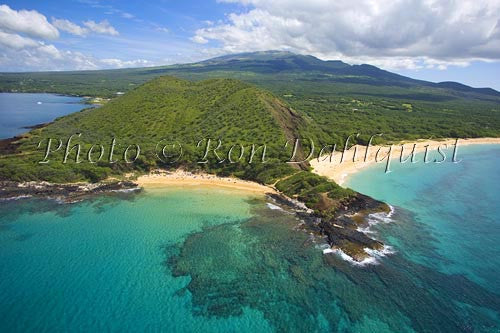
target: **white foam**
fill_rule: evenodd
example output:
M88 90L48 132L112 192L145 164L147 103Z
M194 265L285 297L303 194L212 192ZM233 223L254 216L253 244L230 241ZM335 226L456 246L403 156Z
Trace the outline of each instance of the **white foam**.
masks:
M375 250L367 248L364 248L364 250L369 256L361 261L358 261L344 252L343 250L336 248L335 249L329 248L323 249L323 254L336 254L341 257L341 259L348 262L353 265L363 267L363 266L379 264L378 258L379 259L388 255L394 254L395 252L391 246L386 245L380 250Z
M369 224L371 221L372 225L378 224L380 222L386 223L390 223L394 221L393 220L391 217L392 215L391 213L386 213L382 212L378 213L368 214L368 220Z
M0 198L0 201L10 201L23 199L27 198L31 198L33 196L29 195L21 195L19 196L3 198Z
M395 211L395 208L393 206L389 205L390 211L387 215L386 217L389 218L391 218Z
M267 203L268 208L272 210L283 210L282 208L278 206L271 203Z
M380 222L379 221L378 219L369 217L367 220L367 226L363 228L364 227L359 227L358 226L357 231L367 234L375 234L376 232L372 230L371 231L372 226L376 225Z
M371 265L378 264L378 263L375 257L370 256L360 261L355 260L354 258L350 256L340 249L331 249L331 252L327 252L329 253L333 253L338 255L344 260L348 262L353 265L362 267L367 265Z
M384 257L388 255L394 254L395 252L391 246L385 245L384 246L381 250L377 250L366 248L363 250L372 257L379 258Z
M123 193L133 192L141 190L141 188L137 187L133 187L135 188L128 188L115 190L111 190L110 192L114 192Z
M321 247L323 254L331 254L331 253L339 255L342 259L356 266L362 266L379 264L378 259L395 253L395 250L390 246L384 245L382 249L376 250L368 248L364 248L364 252L368 254L368 257L359 262L353 258L340 249L336 248L332 250L328 245L328 248ZM395 221L391 219L395 211L395 207L389 205L390 209L389 213L382 212L370 214L368 215L367 224L369 224L365 227L358 227L357 231L367 234L375 234L376 232L370 229L375 225L381 223L390 223Z
M326 253L330 253L329 251L325 252L325 250L329 250L330 249L330 245L327 243L322 243L320 244L316 244L315 247L317 249L322 250L324 254Z
M382 222L383 223L390 223L395 221L390 217L392 217L395 211L394 207L389 205L390 209L389 213L382 212L369 214L367 220L367 224L369 224L365 227L359 227L358 226L357 231L367 234L375 234L376 232L372 230L372 227Z
M356 230L359 232L366 234L375 234L376 232L370 229L371 225L368 226L364 228L360 227L359 226Z

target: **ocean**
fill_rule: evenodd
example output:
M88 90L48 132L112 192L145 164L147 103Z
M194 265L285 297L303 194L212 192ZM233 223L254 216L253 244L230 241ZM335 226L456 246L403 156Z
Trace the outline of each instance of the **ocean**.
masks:
M420 162L413 165L395 163L393 173L385 174L381 165L356 175L345 185L402 209L395 209L402 215L411 215L412 221L422 226L422 231L429 233L430 239L424 243L425 247L430 244L435 251L420 255L418 251L412 250L417 244L405 243L400 240L411 241L423 237L423 234L411 236L402 222L405 218L394 214L393 219L398 220L397 226L389 224L382 228L389 240L394 238L394 243L401 253L406 255L409 259L445 273L463 275L493 292L500 293L500 232L500 145L473 145L458 147L458 163L447 162L440 164L423 164L420 153ZM395 232L406 233L404 237Z
M83 99L78 97L74 97L51 94L39 93L0 93L0 139L9 138L23 133L30 130L23 127L36 125L51 121L58 117L81 110L85 107L82 103Z
M85 331L256 332L498 332L500 328L500 264L499 179L500 146L467 146L460 150L461 163L396 166L391 174L384 174L382 166L374 166L350 178L348 186L389 203L394 207L393 215L373 215L369 232L392 247L393 254L378 257L374 263L362 266L354 265L335 254L324 254L308 233L297 229L299 221L292 215L271 205L263 198L232 190L212 188L176 188L152 189L139 193L117 193L74 204L59 204L54 201L27 199L0 202L0 328L1 332Z

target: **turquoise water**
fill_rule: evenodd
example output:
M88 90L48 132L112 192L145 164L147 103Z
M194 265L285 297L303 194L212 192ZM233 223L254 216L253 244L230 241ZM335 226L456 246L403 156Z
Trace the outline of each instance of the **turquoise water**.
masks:
M2 203L2 212L0 238L0 332L49 331L143 331L147 330L180 331L229 331L235 327L248 331L266 327L261 314L250 309L238 318L223 320L193 317L190 297L180 293L190 278L184 277L173 278L166 264L166 248L183 240L188 235L213 225L238 222L250 216L250 205L246 196L230 192L213 190L172 190L168 191L151 191L144 195L108 197L75 205L61 205L51 202L34 200Z
M0 139L12 137L29 131L23 127L35 125L51 121L58 117L81 110L84 106L81 104L82 98L57 95L51 94L29 93L0 93Z
M375 169L367 170L353 178L350 185L392 203L396 210L390 219L378 217L382 222L372 227L375 235L393 247L396 253L379 259L377 265L355 266L333 254L324 255L310 236L297 228L299 221L286 211L269 209L264 198L252 197L245 193L207 188L149 190L138 194L117 194L70 205L63 205L50 201L27 199L0 203L0 332L118 331L211 332L494 332L500 331L499 261L498 196L500 148L480 146L463 148L463 163L397 170L388 176Z
M446 162L441 164L394 164L393 172L385 174L382 166L376 166L353 177L347 185L363 193L405 209L417 223L421 224L433 239L431 243L436 252L429 255L421 255L412 250L413 244L400 244L401 252L411 259L448 274L462 274L492 291L500 294L500 218L500 145L473 145L459 147L458 156L459 163ZM395 237L394 229L388 231L388 237Z

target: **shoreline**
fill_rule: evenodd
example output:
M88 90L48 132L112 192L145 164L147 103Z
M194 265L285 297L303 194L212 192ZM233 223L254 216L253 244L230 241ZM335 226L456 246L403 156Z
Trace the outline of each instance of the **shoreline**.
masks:
M84 199L100 194L116 192L128 192L142 190L134 182L126 181L105 182L97 183L69 183L63 184L51 183L43 181L18 182L10 181L0 181L0 201L7 201L35 197L47 199L52 199L62 203L71 203L78 202Z
M313 169L312 172L333 180L339 185L344 186L348 178L367 167L379 164L387 164L387 158L389 145L378 145L370 146L365 160L366 146L356 145L350 148L346 151L342 162L341 163L342 151L336 151L330 161L329 155L324 155L319 161L317 157L309 161ZM404 158L410 155L415 144L415 153L420 153L425 151L428 144L428 152L436 152L439 146L444 150L447 144L446 154L447 161L451 159L450 153L454 148L457 139L444 139L442 140L423 140L402 142L392 145L391 162L400 158L402 144L404 147ZM474 138L472 139L458 139L458 152L461 146L484 144L500 144L500 138ZM356 161L353 163L353 156L356 150ZM379 149L378 162L376 161L377 153Z
M191 172L178 169L178 170L171 172L160 170L156 170L148 174L139 176L134 182L145 189L152 188L158 188L170 186L183 187L201 186L208 187L219 187L244 191L262 194L268 194L270 193L277 194L276 190L272 188L255 182L242 180L237 178L229 177L220 177L215 175L204 173L191 173Z

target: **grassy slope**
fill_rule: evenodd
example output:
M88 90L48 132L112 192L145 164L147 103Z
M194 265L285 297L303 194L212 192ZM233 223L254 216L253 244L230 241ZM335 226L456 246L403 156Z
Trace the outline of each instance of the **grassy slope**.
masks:
M134 167L147 169L160 162L155 155L155 145L164 138L182 143L185 155L175 166L182 164L191 167L207 168L217 172L243 172L242 177L254 178L239 167L224 164L217 164L215 156L211 155L209 166L196 163L202 158L203 147L196 148L197 142L202 139L210 138L214 140L221 139L223 143L222 152L226 152L231 145L239 143L247 147L253 143L268 145L268 157L283 158L287 155L281 147L288 138L299 136L299 131L308 131L308 122L269 93L239 81L227 79L217 79L195 83L170 77L162 77L145 84L98 109L88 109L60 118L45 128L33 130L20 141L16 153L2 156L0 174L1 178L23 180L39 179L69 181L84 179L100 179L114 172L119 173L133 167L126 164L121 157L125 147L131 144L139 144L142 151L140 161L134 163ZM35 162L42 159L43 149L35 150L36 144L41 141L45 143L48 138L61 139L65 142L69 136L76 133L81 133L81 137L73 139L72 144L79 143L83 146L81 156L85 161L85 155L92 144L102 144L106 151L103 160L107 161L111 140L116 137L117 145L114 156L121 162L111 165L105 161L94 166L87 161L78 164L71 162L74 158L74 153L66 165L62 163L63 148L55 154L50 163L40 166ZM94 161L99 155L95 152Z

